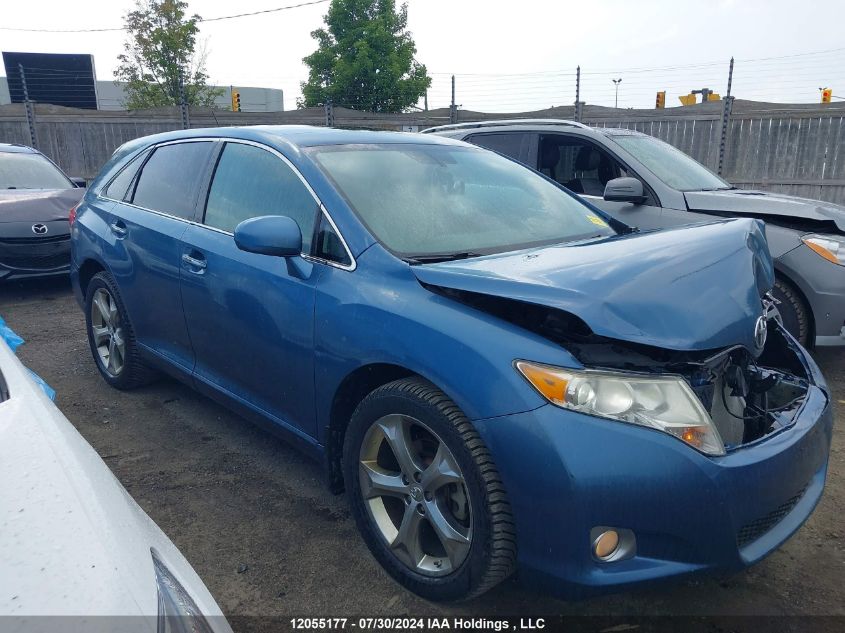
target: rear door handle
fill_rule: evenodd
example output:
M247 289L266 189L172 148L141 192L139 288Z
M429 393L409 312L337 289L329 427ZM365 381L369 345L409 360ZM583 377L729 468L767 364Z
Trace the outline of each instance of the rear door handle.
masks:
M207 261L203 258L198 258L191 255L191 254L186 253L182 255L182 261L186 264L191 268L197 270L191 270L191 272L200 273L207 267Z
M127 229L125 225L122 221L116 220L110 224L110 228L113 233L119 238L124 238L127 234Z

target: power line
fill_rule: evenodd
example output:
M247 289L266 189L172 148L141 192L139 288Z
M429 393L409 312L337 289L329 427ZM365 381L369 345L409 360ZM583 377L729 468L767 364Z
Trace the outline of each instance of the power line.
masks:
M213 18L201 19L200 22L213 22L252 16L278 12L287 10L329 2L331 0L310 0L312 1L302 2L298 4L251 12Z
M329 2L331 0L312 0L292 5L250 12L210 18L202 18L197 21L201 23L215 22L272 13ZM0 30L20 32L63 33L84 33L124 31L126 27L95 28L73 29L48 29L36 28L2 27L0 25Z
M652 72L675 70L685 70L727 65L727 60L714 61L658 67L642 67L620 68L613 69L599 68L588 71L582 71L581 75L614 75L620 73L629 73ZM570 69L539 71L520 73L458 73L430 72L429 75L441 75L472 76L507 77L533 75L550 75L565 74L574 75ZM744 63L786 59L834 53L845 51L845 47L836 48L785 55L743 59L737 57L736 61Z

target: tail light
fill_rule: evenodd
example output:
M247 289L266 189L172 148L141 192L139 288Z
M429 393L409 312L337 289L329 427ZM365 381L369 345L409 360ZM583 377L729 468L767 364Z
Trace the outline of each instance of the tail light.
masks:
M71 225L72 226L76 219L77 211L79 204L77 204L70 209L68 218L70 226Z

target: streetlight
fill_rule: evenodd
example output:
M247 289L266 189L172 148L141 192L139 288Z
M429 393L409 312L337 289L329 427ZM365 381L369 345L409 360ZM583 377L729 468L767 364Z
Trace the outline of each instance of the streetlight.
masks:
M614 82L615 88L615 108L618 108L618 93L619 85L622 81L622 77L617 79L612 79L613 84Z

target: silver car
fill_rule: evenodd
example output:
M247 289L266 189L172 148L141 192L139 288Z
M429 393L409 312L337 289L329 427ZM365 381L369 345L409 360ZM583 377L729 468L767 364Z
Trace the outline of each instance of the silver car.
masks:
M820 201L760 191L737 189L675 147L653 137L626 129L592 128L576 122L557 120L508 120L440 126L423 131L463 140L499 152L543 173L621 222L645 231L711 220L715 217L752 217L764 220L777 275L773 294L778 303L773 307L789 331L805 346L845 345L845 207Z

